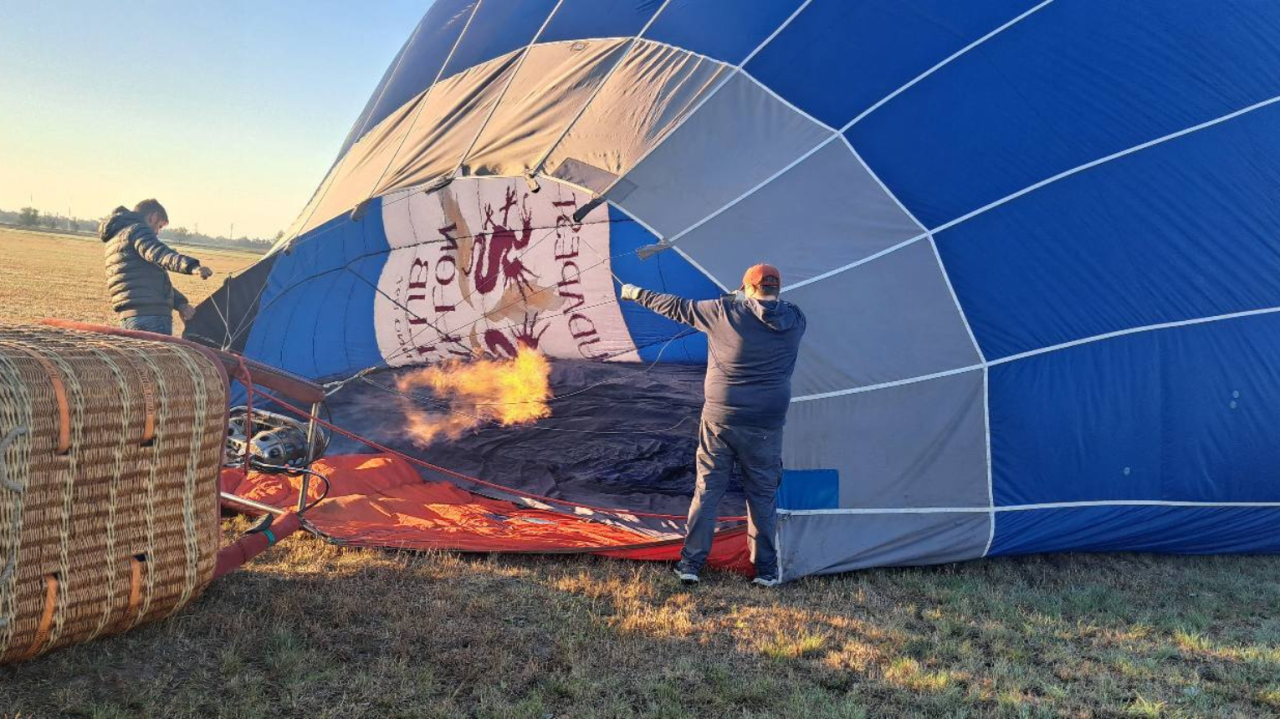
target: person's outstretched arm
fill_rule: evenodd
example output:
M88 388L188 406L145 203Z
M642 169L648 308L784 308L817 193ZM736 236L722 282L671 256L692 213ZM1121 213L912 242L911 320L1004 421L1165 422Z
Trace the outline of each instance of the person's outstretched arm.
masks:
M708 333L723 315L723 306L720 300L689 300L670 294L654 292L631 285L624 285L622 289L622 298L632 300L652 311L669 319Z
M201 266L200 260L180 253L174 250L158 238L150 228L143 224L138 224L133 228L131 239L136 250L143 259L168 271L191 275L196 273L197 269Z

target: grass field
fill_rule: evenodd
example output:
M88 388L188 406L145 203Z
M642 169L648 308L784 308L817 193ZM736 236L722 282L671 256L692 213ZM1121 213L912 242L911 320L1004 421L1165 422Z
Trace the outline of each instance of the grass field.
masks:
M1133 555L1060 555L997 559L930 568L877 570L801 581L772 591L754 590L738 577L712 572L697 591L684 590L667 577L667 567L591 558L473 557L338 549L308 537L295 537L211 587L204 597L169 621L0 670L0 717L255 716L711 717L1056 716L1280 716L1280 558ZM100 243L0 231L0 318L18 322L51 315L106 322ZM253 260L244 254L201 253L220 275ZM180 277L180 288L195 300L218 284ZM244 530L244 520L226 521L228 539Z
M98 239L0 228L0 320L8 322L29 322L51 317L106 324L116 324L109 306L104 276L103 245ZM217 272L213 278L205 282L194 276L172 274L175 286L194 303L208 295L219 286L226 273L242 269L258 259L258 255L217 249L180 246L176 249L197 257ZM181 320L175 315L175 331L180 332Z

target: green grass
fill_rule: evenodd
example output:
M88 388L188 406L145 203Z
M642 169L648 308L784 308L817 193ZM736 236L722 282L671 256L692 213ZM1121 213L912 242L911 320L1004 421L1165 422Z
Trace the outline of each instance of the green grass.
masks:
M662 566L583 557L479 557L341 549L298 535L212 586L204 596L170 620L0 670L0 717L533 717L970 717L1280 716L1280 557L1177 557L1125 554L1005 558L928 568L872 570L835 577L814 577L767 592L738 577L712 571L695 591L679 586ZM111 321L103 299L100 243L0 231L0 317L17 322L55 315L90 321ZM217 253L206 258L221 273L248 264L252 256ZM180 277L180 287L196 300L218 284ZM223 523L228 541L247 527L242 518Z

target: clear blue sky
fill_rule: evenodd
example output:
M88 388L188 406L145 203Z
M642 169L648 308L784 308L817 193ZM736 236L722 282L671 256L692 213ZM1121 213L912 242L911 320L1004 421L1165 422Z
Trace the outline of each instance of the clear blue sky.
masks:
M154 195L167 205L173 226L195 227L210 235L227 234L234 221L236 235L269 237L290 224L324 176L350 127L400 47L432 0L129 0L115 3L101 0L0 0L0 208L11 210L30 204L47 211L97 219L119 205Z

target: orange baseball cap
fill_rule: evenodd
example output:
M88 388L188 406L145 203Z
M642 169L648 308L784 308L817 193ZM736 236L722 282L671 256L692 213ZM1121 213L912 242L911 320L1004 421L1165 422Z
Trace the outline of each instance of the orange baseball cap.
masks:
M779 270L770 264L760 263L748 268L744 274L742 281L743 285L781 287L781 276Z

